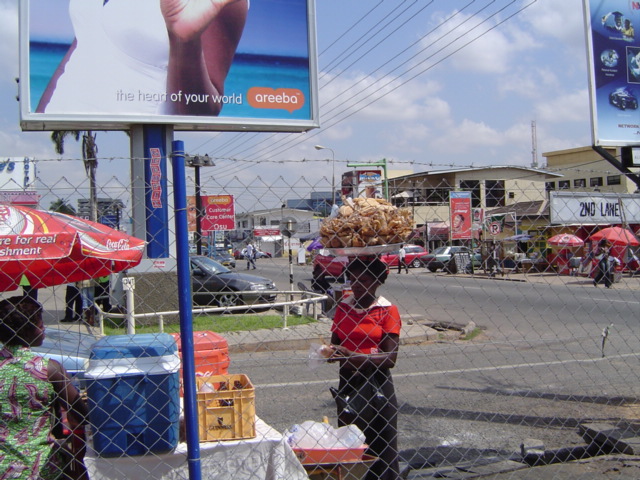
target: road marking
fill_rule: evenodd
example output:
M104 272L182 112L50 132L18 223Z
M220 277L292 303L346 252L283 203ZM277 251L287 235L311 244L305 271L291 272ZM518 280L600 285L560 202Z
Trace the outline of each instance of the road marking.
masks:
M434 376L455 374L507 370L512 369L540 367L544 367L576 363L593 363L615 359L630 358L630 357L637 358L640 353L630 353L628 354L611 355L604 358L598 357L594 358L576 359L560 360L548 362L525 363L483 367L467 368L422 372L417 372L400 374L396 373L392 374L394 379L405 378L411 378L421 376ZM305 386L317 384L326 384L335 380L333 378L328 380L320 380L300 382L278 383L258 385L254 385L255 388L276 388L298 386Z

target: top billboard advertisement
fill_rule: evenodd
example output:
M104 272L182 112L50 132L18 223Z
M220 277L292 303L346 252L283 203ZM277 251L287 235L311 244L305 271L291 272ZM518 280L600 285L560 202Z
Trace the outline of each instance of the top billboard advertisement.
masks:
M20 84L21 126L25 130L85 129L126 130L133 124L170 124L177 130L259 131L305 131L318 126L315 0L222 0L218 2L186 2L179 8L170 0L26 0L20 2Z
M640 145L640 30L636 33L635 28L640 26L640 2L625 0L583 0L586 29L590 87L592 135L594 145L612 146Z

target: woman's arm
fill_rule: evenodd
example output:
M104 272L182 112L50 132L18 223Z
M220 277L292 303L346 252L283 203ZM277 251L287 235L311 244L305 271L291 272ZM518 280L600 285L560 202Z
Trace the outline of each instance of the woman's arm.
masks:
M88 411L87 405L81 397L78 391L73 385L65 370L61 364L53 359L48 360L48 379L53 387L61 407L67 411L67 417L72 429L81 424L86 422Z
M56 69L49 82L40 100L36 109L37 114L45 112L47 106L57 86L58 80L65 70L66 65L77 45L76 39L74 39L69 49Z
M368 366L372 366L386 368L393 368L396 362L399 345L399 335L395 334L384 334L377 353L367 354L353 352L339 344L340 340L334 332L331 339L332 346L336 352L327 361L332 362L340 361L341 366L348 366L356 369Z
M218 115L222 107L219 97L224 93L224 83L230 67L245 24L248 6L246 0L207 0L203 1L161 0L162 10L168 30L170 46L167 82L167 93L171 96L177 97L178 101L168 102L166 113L181 115Z

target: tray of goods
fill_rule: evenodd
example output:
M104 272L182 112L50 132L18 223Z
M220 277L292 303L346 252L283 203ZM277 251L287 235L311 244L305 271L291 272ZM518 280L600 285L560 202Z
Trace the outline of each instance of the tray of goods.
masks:
M413 230L413 219L409 208L399 208L384 199L370 198L358 198L354 199L343 197L343 205L339 208L337 216L325 219L320 228L320 240L323 246L335 255L348 256L355 256L376 255L398 250Z

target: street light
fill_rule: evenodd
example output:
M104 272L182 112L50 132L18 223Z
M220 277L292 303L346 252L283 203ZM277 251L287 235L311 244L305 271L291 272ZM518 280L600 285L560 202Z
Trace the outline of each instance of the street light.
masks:
M332 195L331 202L331 206L333 206L335 202L335 154L334 152L331 148L319 145L315 145L314 148L317 150L330 150L332 154L332 180L331 197Z
M201 256L202 253L202 229L201 225L202 211L201 188L200 179L200 167L207 166L215 166L215 162L206 154L204 156L198 155L193 156L185 155L185 161L187 166L194 168L195 174L195 190L196 212L196 253Z

